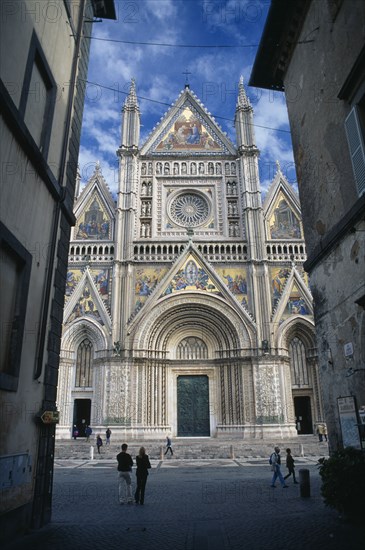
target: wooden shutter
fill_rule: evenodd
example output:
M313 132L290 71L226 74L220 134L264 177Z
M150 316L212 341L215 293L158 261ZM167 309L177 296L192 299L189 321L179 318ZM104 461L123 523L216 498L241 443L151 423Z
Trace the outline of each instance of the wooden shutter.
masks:
M359 115L357 110L357 106L354 106L345 120L345 128L350 152L354 175L358 190L359 196L365 192L365 150L362 132Z

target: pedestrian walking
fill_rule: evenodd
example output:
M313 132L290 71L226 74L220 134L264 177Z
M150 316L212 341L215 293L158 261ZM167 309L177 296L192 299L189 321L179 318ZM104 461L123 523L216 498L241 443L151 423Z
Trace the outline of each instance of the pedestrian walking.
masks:
M130 454L127 453L128 446L125 442L121 447L122 451L117 455L118 466L118 470L119 486L118 485L119 502L120 504L129 503L133 503L132 492L132 488L131 473L133 464L133 460Z
M164 454L165 456L170 449L171 456L173 455L172 444L171 438L168 436L166 436L166 450Z
M139 455L136 458L136 463L137 469L136 471L137 485L135 493L135 500L136 504L144 505L144 501L145 489L148 475L148 471L151 467L150 461L148 456L145 451L145 448L142 446L139 451Z
M288 485L285 484L285 481L282 475L280 467L281 465L280 448L277 446L275 446L274 451L271 455L269 460L271 465L271 468L273 472L273 475L271 483L271 487L275 488L275 483L277 478L279 478L279 480L283 488L288 488Z
M78 437L79 433L76 425L74 425L73 430L73 437L75 441L77 437Z
M284 480L288 478L292 475L293 475L293 480L294 484L295 484L299 483L296 481L295 472L294 462L295 462L291 454L291 449L287 447L286 451L287 455L286 456L286 466L288 470L288 475L284 476Z
M92 433L92 430L90 426L87 426L85 430L86 442L89 442L90 441L90 437Z
M319 424L317 427L317 432L319 440L319 442L321 442L323 441L323 437L325 433L325 426L323 424ZM327 433L326 435L326 442L327 440Z
M110 437L112 432L111 431L109 428L107 428L106 433L106 445L110 445Z
M103 446L103 442L101 437L99 433L97 436L96 442L98 453L98 454L102 454L100 452L101 447Z
M325 439L326 443L328 441L327 432L327 428L325 424L323 424L323 435Z

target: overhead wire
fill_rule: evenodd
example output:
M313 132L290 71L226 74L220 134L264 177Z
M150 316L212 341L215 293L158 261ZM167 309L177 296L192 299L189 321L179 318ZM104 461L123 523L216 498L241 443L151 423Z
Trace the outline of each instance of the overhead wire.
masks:
M91 85L112 91L118 93L128 96L129 92L124 91L97 83L84 79L79 78L80 81L85 83ZM142 96L136 95L137 99L151 102L166 106L171 108L172 104L165 102ZM290 130L287 130L279 128L274 128L258 124L248 123L254 127L256 127L273 131L282 132L290 134ZM234 120L219 115L211 114L212 118L219 119L234 123Z
M250 48L257 48L259 44L217 44L212 45L206 44L176 44L168 43L146 42L131 41L116 39L97 37L89 35L90 36L84 36L84 38L101 41L134 45L156 46L163 47L183 48L208 49L217 49ZM314 42L314 40L304 40L300 41L297 41L296 44L304 44Z

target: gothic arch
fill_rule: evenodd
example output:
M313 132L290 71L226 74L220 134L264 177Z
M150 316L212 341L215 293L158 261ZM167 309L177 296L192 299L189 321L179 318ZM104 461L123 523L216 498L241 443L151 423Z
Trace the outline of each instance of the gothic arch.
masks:
M290 342L294 337L298 337L303 343L307 350L316 348L315 329L314 322L309 319L299 316L295 316L286 320L279 328L276 338L276 347L288 351Z
M165 352L167 358L174 357L174 351L181 340L190 336L200 337L208 347L208 355L210 359L217 358L217 353L252 347L253 335L244 321L232 307L222 300L209 296L192 294L188 300L188 292L183 296L179 296L166 298L160 302L144 317L139 325L134 328L134 332L131 336L133 349L138 350L148 350Z
M75 353L78 347L83 340L87 338L92 342L95 352L107 349L108 345L106 336L98 323L88 319L80 319L68 326L63 336L61 347L63 352L71 352Z

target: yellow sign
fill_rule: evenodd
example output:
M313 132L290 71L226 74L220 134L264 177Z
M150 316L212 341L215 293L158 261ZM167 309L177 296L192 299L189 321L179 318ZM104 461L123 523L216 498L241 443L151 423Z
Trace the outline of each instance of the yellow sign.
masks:
M59 411L46 411L41 415L41 419L44 424L48 424L57 423L59 422Z

